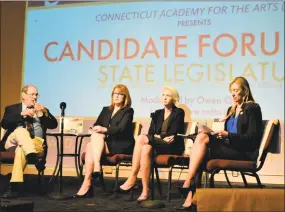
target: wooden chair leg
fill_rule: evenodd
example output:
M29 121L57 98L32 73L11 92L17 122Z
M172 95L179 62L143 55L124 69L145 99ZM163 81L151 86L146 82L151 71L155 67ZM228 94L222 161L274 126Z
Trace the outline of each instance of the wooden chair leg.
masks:
M119 183L118 182L119 178L118 180L119 176L119 171L120 163L117 163L116 167L115 180L115 188L114 189L115 191L118 190L119 184L118 186Z
M251 173L247 172L243 172L244 175L246 175L250 176L255 177L259 188L261 188L265 187L261 182L259 177L257 173L255 172L249 172Z
M157 185L160 196L162 197L162 192L160 180L159 176L158 169L159 168L155 167L155 173L157 180Z
M101 174L99 178L101 186L104 192L106 191L106 189L104 179L103 169L101 165Z
M248 184L244 173L242 172L240 172L244 183L245 187L248 187Z
M44 171L38 171L38 185L40 186L44 185Z
M256 175L258 174L253 172L252 174L256 179L259 187L261 188L265 187L264 184L263 186L258 175Z
M210 188L214 188L215 187L214 182L214 175L220 171L219 169L215 169L211 174L210 178L209 179Z
M226 170L224 170L224 174L227 182L230 187L232 187L232 186L229 180Z
M195 183L197 188L201 188L202 186L202 180L203 174L203 170L200 170L196 173L195 178ZM205 183L204 186L205 188Z
M37 175L38 180L37 178L38 182L38 193L41 195L45 194L46 190L45 191L44 176L44 171L38 171L38 177Z
M167 196L167 200L169 203L171 199L171 195L172 183L172 174L173 166L171 166L170 168L169 166L168 177L168 189Z
M210 187L209 186L209 173L207 172L205 172L205 179L204 188Z
M84 164L82 162L79 166L79 168L80 172L79 172L82 183L84 179L83 174L83 168Z

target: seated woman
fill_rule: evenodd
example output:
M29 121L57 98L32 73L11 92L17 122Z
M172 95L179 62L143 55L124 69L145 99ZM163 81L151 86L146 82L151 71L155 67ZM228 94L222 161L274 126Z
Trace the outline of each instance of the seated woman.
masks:
M85 177L82 185L79 191L72 198L79 198L90 197L93 193L91 183L91 176L95 179L102 177L100 161L102 154L115 154L119 153L126 154L132 154L134 146L135 141L134 139L132 126L134 110L131 107L131 100L129 92L127 87L123 85L116 85L113 89L111 99L111 105L103 108L98 118L94 124L90 142L86 145L85 168Z
M184 143L183 138L176 136L179 133L184 133L184 118L185 114L183 109L178 108L175 106L179 100L179 95L176 89L171 87L164 87L162 93L161 100L165 108L155 111L154 115L152 118L150 127L147 135L139 135L136 139L132 162L132 170L131 174L123 185L120 186L120 192L127 192L132 189L136 182L138 173L141 167L142 175L142 183L143 189L138 201L139 202L146 200L149 196L149 180L151 169L151 157L152 147L151 143L155 143L155 150L156 154L175 154L180 155L184 150ZM153 137L153 133L154 135L154 140Z
M191 202L196 189L195 183L193 179L204 159L217 159L240 160L256 160L258 156L258 152L263 132L263 126L261 108L254 100L250 88L248 81L242 77L237 77L229 84L229 89L233 99L233 105L228 109L226 118L225 119L225 130L213 131L205 128L196 136L190 157L189 169L187 177L180 191L186 198L186 199L182 207L175 209L180 210L184 210L195 211L196 206Z

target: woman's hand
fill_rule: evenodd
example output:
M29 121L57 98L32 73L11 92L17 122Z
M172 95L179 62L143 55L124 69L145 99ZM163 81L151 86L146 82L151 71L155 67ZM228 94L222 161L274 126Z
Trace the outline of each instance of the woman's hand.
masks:
M210 128L204 125L200 125L199 127L198 125L198 133L202 133L209 134L213 132Z
M173 136L168 136L162 139L167 143L170 143L174 141L174 136L172 135Z
M103 133L107 132L107 128L105 127L103 127L98 125L93 127L93 132L99 133Z
M223 130L217 130L219 131L215 131L211 132L211 135L213 135L217 137L219 139L223 139L227 137L228 137L229 133L227 131Z
M161 137L162 136L156 134L153 136L160 139Z

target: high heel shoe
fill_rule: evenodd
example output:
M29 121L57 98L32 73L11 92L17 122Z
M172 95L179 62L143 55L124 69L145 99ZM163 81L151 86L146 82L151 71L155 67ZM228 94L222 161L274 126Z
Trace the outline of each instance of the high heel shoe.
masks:
M141 204L143 202L148 200L149 198L149 196L147 196L143 199L137 199L137 204Z
M191 190L192 194L192 198L193 197L196 191L196 185L194 180L192 179L190 183L190 186L188 188L184 188L182 187L178 188L179 192L181 193L184 198L186 198ZM177 210L180 210L196 212L197 210L197 209L196 205L192 203L190 206L186 207L182 206L178 208L174 208Z
M197 212L197 208L195 204L192 203L190 206L186 207L182 206L178 208L174 208L178 211L186 211Z
M81 195L76 194L72 196L73 199L86 198L92 197L93 195L93 189L92 185L91 185L85 194Z
M191 186L189 187L185 187L187 188L181 187L178 188L179 193L184 197L182 198L186 198L187 197L189 192L192 191L192 197L194 192L195 194L196 188L196 186Z
M93 179L100 179L102 176L102 171L98 172L93 172L91 175Z
M133 189L136 184L134 184L134 185L129 188L130 189L125 190L120 188L120 187L115 190L115 192L122 193L128 193L133 190Z
M190 186L185 188L186 187L179 187L178 190L185 199L187 197L189 192L191 191L192 193L192 198L196 191L196 185L194 180L191 180Z
M99 171L101 172L94 172L90 175L92 176L93 187L95 187L96 183L97 185L96 181L99 180L100 186L104 189L102 190L106 191L105 186L103 174L103 171Z

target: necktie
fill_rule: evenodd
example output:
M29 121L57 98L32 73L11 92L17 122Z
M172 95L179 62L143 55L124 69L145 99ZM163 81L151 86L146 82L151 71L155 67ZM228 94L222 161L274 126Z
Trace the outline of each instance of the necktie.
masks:
M35 136L33 122L33 117L31 117L27 116L24 121L24 123L26 127L26 128L30 134L31 138L33 139ZM33 109L33 106L29 107L26 108L28 109Z

